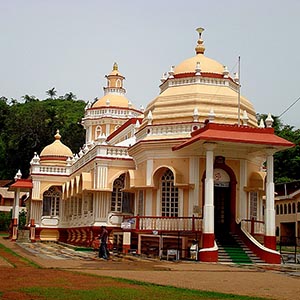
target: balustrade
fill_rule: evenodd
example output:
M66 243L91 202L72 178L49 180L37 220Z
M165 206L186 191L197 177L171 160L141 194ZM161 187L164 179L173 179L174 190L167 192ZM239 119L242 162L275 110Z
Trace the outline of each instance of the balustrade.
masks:
M159 217L136 216L128 218L124 218L124 223L130 224L130 226L126 226L127 229L134 229L142 231L201 231L202 225L202 218L196 217Z

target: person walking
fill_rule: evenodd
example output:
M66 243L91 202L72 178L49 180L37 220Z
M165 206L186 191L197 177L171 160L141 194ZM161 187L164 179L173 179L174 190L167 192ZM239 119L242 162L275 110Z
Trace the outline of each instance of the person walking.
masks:
M106 228L106 226L102 226L101 229L101 231L99 235L100 244L99 251L99 258L102 258L107 260L108 258L107 239L108 241L108 232Z

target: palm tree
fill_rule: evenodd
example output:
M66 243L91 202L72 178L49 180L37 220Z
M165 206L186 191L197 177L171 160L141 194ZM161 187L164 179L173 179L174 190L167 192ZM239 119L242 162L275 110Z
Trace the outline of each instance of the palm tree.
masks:
M54 99L57 93L57 90L56 92L55 87L53 87L53 88L48 90L47 92L46 90L46 94L52 99Z
M64 97L65 100L76 100L77 96L76 98L76 95L71 92L67 93L66 93Z

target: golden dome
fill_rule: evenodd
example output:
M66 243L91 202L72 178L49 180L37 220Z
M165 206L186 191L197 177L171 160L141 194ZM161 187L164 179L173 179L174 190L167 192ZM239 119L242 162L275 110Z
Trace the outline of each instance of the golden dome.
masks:
M49 145L45 147L42 151L40 155L41 159L43 157L73 157L73 154L69 147L68 147L65 145L60 141L61 137L59 133L59 130L57 130L57 132L55 136L55 141Z
M124 107L128 108L129 106L129 101L125 96L116 94L109 93L107 94L101 98L98 99L92 106L92 108L107 107L111 106L116 107Z
M200 63L200 69L201 73L211 73L223 75L224 67L223 65L216 61L212 59L207 57L204 54L200 53L195 56L185 60L179 64L179 65L174 68L174 75L176 75L186 73L193 73L197 72L195 71L197 63Z
M239 95L239 85L229 75L228 69L218 62L204 55L205 49L201 35L204 29L198 28L199 38L197 43L195 56L185 60L169 71L169 77L164 79L161 85L161 93L153 101L149 103L144 113L145 117L143 121L142 126L149 124L149 112L151 116L151 124L154 125L175 123L196 122L204 123L209 118L213 119L213 122L225 124L237 124L241 119L244 112L245 123L248 122L248 126L257 127L256 113L251 102L244 97Z

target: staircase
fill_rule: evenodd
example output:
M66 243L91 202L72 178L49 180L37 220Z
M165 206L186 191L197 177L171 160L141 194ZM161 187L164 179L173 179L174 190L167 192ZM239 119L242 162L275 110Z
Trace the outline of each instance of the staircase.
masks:
M240 236L230 233L224 233L224 232L216 236L216 241L219 249L218 252L218 262L229 263L246 264L261 263L265 263L255 255L243 242L239 237Z

